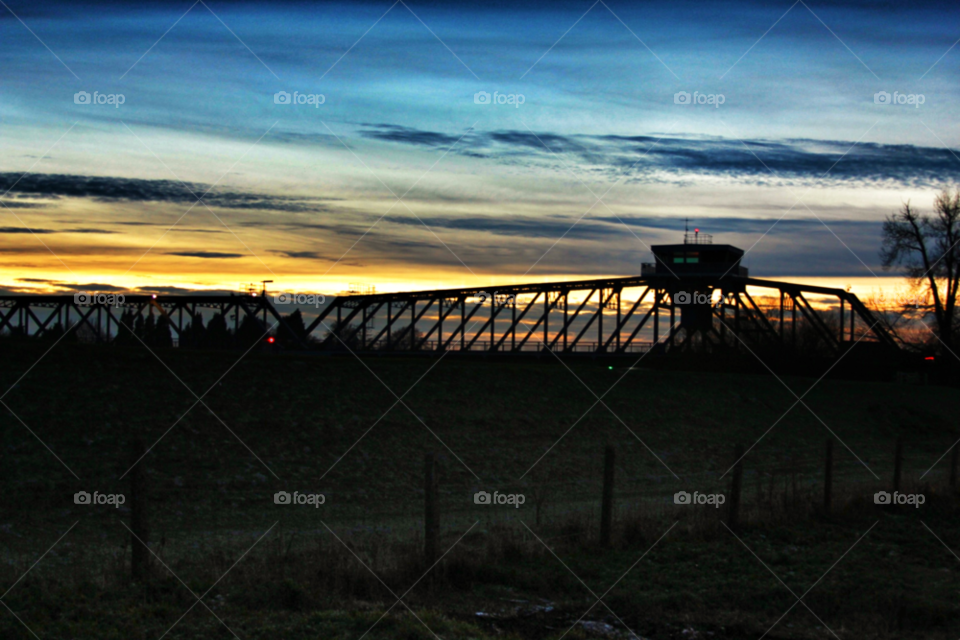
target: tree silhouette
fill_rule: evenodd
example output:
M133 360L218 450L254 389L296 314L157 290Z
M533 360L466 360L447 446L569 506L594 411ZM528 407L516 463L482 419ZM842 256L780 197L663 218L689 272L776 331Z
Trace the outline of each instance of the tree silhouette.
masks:
M418 346L423 337L423 332L414 327L411 334L411 325L404 326L395 328L392 333L391 349L410 350ZM386 343L384 342L381 348L386 348Z
M905 203L898 212L888 217L883 225L883 239L880 255L883 266L888 269L898 264L906 267L908 277L921 294L918 298L917 307L923 299L925 308L932 311L938 336L948 349L953 345L957 320L956 304L960 279L960 188L951 194L949 190L942 191L934 200L934 217L923 215L912 208L909 202Z
M134 334L139 316L135 316L133 310L125 309L120 318L116 337L114 339L114 344L122 346L130 346L139 343ZM139 321L142 329L142 320Z
M171 326L169 317L165 314L159 316L152 337L152 342L151 346L162 347L172 347L172 343Z
M351 350L355 350L360 347L360 342L361 336L358 330L358 326L351 323L345 323L341 321L333 323L325 335L325 340L328 340L326 348L337 349L349 348Z
M203 346L210 349L225 349L232 347L232 337L227 327L226 321L221 313L217 313L212 317L205 330Z
M189 321L181 332L179 343L179 347L194 348L198 348L203 346L205 342L205 335L206 331L202 315L198 313L193 316L191 321Z
M149 307L149 314L143 323L139 336L142 341L148 346L152 346L156 330L156 319L154 316L152 307Z
M276 332L280 342L284 347L296 348L301 347L300 342L307 343L308 339L305 324L301 313L298 308L290 314L283 317L283 321L291 331L278 327Z
M260 320L253 314L246 314L243 319L237 331L237 347L245 351L249 349L265 338L266 328Z

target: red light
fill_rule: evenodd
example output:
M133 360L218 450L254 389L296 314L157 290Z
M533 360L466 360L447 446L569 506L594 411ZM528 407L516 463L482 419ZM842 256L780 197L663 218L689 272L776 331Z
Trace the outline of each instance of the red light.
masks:
M267 342L272 344L273 343L275 342L275 338L271 336L272 337L268 337Z
M926 359L924 360L933 361L935 358L933 356L929 356L924 358Z
M695 228L695 233L699 233L699 229L697 228Z

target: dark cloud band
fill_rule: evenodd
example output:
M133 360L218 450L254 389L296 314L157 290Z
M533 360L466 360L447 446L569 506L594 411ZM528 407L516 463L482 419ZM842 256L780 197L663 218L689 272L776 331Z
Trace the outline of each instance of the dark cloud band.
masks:
M960 180L960 152L945 148L829 140L798 139L776 140L751 139L747 140L698 136L593 136L521 131L468 132L464 137L385 124L367 126L360 134L367 138L422 147L449 148L459 140L452 153L497 159L522 156L530 160L555 163L558 156L566 156L568 165L606 171L612 176L625 177L635 181L664 181L688 179L693 176L718 176L760 184L794 181L824 180L828 182L887 183L916 187L934 187Z
M208 206L235 209L261 210L298 213L323 211L327 208L317 199L301 198L264 194L221 191L211 191L210 185L163 180L153 180L113 177L29 173L25 174L9 173L0 173L0 192L13 192L36 197L67 197L84 198L110 202L157 202L194 204L200 196Z

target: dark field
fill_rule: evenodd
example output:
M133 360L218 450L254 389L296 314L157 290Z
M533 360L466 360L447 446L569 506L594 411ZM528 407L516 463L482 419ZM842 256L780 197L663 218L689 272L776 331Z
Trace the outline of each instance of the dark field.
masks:
M960 632L960 504L949 486L950 448L956 438L960 393L948 387L730 373L613 368L587 361L506 363L489 361L249 355L94 347L61 343L35 365L47 346L5 341L3 351L2 480L0 636L84 639L233 638L630 638L956 638ZM728 506L674 505L675 491L730 494L734 446L758 443L744 457L740 526L736 534L725 526ZM437 454L441 560L434 566L423 558L424 455ZM141 472L151 565L141 580L131 580L130 478ZM599 544L604 448L609 444L616 453L612 545ZM892 487L897 438L905 443L901 492L925 496L921 507L874 505L873 492ZM824 454L828 438L834 442L833 510L822 510ZM474 504L475 491L525 495L522 507ZM125 495L121 507L74 504L77 491ZM323 506L274 504L277 491L325 495ZM137 440L152 448L131 475Z

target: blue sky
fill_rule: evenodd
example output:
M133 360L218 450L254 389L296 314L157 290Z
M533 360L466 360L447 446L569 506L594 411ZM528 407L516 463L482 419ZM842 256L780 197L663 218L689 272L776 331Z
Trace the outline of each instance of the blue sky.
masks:
M876 255L881 221L906 199L928 209L937 190L960 183L960 130L957 123L960 10L948 3L727 3L341 3L202 2L43 4L14 1L0 15L0 138L3 142L0 248L10 261L0 277L8 287L25 274L34 281L78 282L92 278L126 287L168 282L191 288L271 278L321 287L346 282L444 282L636 273L651 243L675 241L686 217L721 241L745 247L754 273L773 276L882 276ZM123 95L123 104L75 104L77 92ZM323 104L276 104L276 92L323 95ZM522 104L477 104L477 93L522 95ZM877 104L879 91L902 99L909 104ZM684 105L683 92L711 103ZM203 205L194 197L210 189Z

